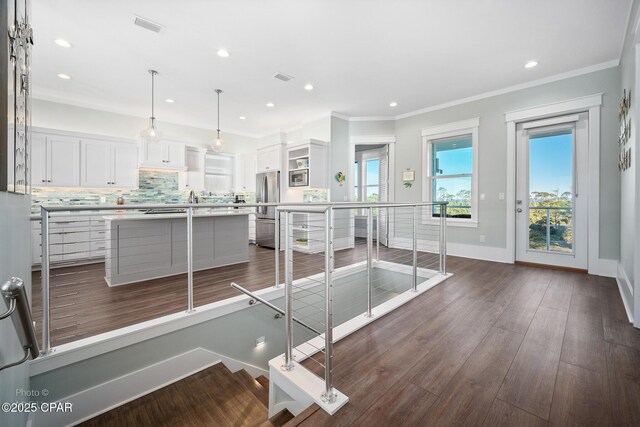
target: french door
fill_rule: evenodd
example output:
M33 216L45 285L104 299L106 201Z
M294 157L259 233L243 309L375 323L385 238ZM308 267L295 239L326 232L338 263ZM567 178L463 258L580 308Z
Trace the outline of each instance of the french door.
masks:
M587 209L588 161L588 113L572 115L521 123L516 126L517 136L516 234L516 261L581 269L587 269L588 227Z

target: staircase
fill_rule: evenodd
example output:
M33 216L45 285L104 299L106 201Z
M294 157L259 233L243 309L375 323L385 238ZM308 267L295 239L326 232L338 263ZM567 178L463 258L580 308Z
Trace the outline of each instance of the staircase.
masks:
M285 410L268 420L269 381L264 375L255 379L247 372L243 370L232 373L222 362L211 367L102 414L85 422L80 426L246 426L251 427L282 426L294 416Z

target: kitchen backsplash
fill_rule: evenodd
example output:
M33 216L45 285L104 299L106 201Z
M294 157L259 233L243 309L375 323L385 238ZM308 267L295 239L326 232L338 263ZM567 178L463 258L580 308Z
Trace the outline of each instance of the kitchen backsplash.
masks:
M312 202L316 203L321 202L328 202L328 190L316 189L311 190L303 190L303 202Z
M186 203L189 195L189 190L179 190L179 172L146 170L139 170L139 189L96 189L78 188L70 189L58 188L54 189L36 187L32 188L32 211L38 213L40 205L82 205L115 204L118 197L122 196L127 204L171 204ZM234 199L233 195L216 195L203 191L196 192L200 203L231 203ZM255 199L255 193L244 193L247 203L253 203Z

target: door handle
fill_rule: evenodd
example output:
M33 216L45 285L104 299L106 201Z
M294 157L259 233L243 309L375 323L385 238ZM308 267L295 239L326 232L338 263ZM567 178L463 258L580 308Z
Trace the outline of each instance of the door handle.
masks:
M522 208L517 208L516 212L517 211L519 213L523 212L522 211Z

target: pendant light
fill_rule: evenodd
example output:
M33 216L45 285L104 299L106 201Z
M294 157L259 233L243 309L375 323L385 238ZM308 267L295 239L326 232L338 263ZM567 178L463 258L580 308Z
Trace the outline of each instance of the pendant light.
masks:
M150 124L148 128L142 131L140 135L141 139L149 143L158 143L161 138L161 133L157 130L155 122L154 110L155 92L155 76L159 73L155 70L151 69L147 71L151 74L151 111Z
M223 151L224 147L222 139L220 135L220 95L223 91L219 89L214 89L217 94L217 105L218 109L217 114L217 138L213 141L212 146L213 151L218 153Z

